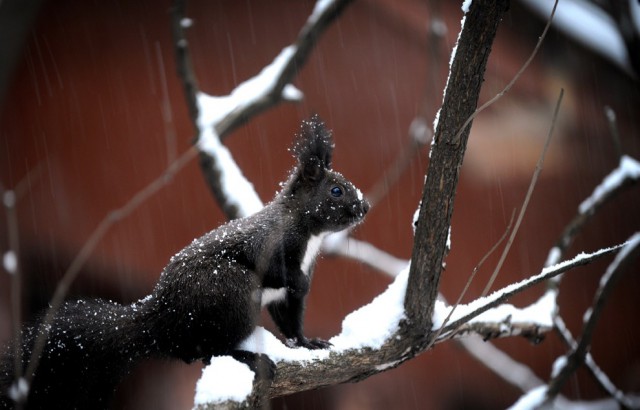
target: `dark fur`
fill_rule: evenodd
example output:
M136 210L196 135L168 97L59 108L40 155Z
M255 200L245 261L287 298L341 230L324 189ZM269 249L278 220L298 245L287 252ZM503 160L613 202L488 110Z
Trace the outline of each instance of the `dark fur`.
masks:
M99 300L67 302L57 314L48 343L32 383L27 404L29 408L95 408L106 407L118 382L139 359L150 357L178 358L188 362L207 360L213 355L234 354L247 362L246 354L235 351L237 345L253 331L261 308L262 289L267 288L285 288L286 297L268 305L268 310L289 344L311 348L326 348L330 344L318 339L308 340L303 333L303 313L313 268L313 257L307 273L302 271L302 262L311 236L342 230L361 221L369 206L356 188L341 175L331 170L332 137L316 115L310 121L305 122L292 150L298 162L280 193L261 211L249 217L232 221L194 241L173 257L164 270L152 294L129 307ZM13 404L6 394L13 381L13 360L9 353L2 362L0 370L0 404L8 407ZM30 326L23 331L25 358L30 353L38 327ZM337 196L336 186L342 194Z

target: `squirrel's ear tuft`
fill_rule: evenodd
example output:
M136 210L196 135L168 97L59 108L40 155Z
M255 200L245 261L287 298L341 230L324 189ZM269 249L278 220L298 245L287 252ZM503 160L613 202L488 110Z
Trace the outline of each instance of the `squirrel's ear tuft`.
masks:
M334 146L331 132L327 130L323 122L317 114L313 114L309 120L303 120L301 126L301 133L297 137L292 149L294 155L303 169L309 166L315 167L319 166L326 169L331 169L332 152Z

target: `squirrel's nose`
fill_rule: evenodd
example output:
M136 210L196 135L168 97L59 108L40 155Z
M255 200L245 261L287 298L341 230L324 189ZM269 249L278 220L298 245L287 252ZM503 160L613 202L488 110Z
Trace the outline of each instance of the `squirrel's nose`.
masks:
M369 203L365 198L362 202L363 215L364 214L366 214L370 208L370 204Z

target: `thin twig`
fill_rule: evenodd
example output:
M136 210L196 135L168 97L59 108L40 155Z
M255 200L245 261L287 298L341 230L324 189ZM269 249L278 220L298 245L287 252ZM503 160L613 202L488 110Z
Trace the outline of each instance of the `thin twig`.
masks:
M450 331L478 316L484 312L500 304L514 295L539 283L577 267L586 265L604 256L617 251L626 245L625 243L608 248L605 248L589 254L582 254L571 260L543 269L542 272L518 283L509 285L497 291L486 297L487 301L476 309L454 321L445 327L445 331Z
M623 161L633 165L637 168L637 161L623 156L618 167L607 176L603 181L586 200L582 202L576 215L565 228L553 247L550 251L545 264L546 266L554 264L562 258L566 251L573 242L576 236L598 211L603 206L629 187L636 185L640 180L640 173L626 171L623 165ZM550 281L547 285L549 289L558 289L562 276L558 276ZM611 176L622 173L622 175L615 176L617 183L613 185L604 182L613 177ZM607 187L603 190L599 189L602 185Z
M345 232L327 236L322 243L322 254L325 256L339 256L363 263L391 278L395 278L408 264L408 260L398 258L366 241L359 240L350 236Z
M541 154L539 158L526 195L515 225L499 261L493 273L483 291L481 296L484 296L488 293L494 282L508 254L522 221L540 173L541 173L544 161L553 133L556 124L560 106L564 95L564 89L561 89L553 115L550 129Z
M187 21L186 12L186 0L174 0L172 8L172 32L174 41L176 64L178 75L182 82L190 118L195 129L198 129L197 121L199 113L197 102L197 94L199 90L197 78L194 72L186 35L187 24L183 24ZM199 134L199 129L196 134Z
M492 343L488 343L476 336L459 339L458 343L478 361L491 370L505 381L525 392L544 384L529 367L516 361L501 350L495 347Z
M50 331L50 327L57 312L64 301L70 287L78 275L80 271L98 244L113 225L129 215L150 197L170 182L175 175L188 163L197 156L198 151L195 147L191 147L166 168L162 174L137 193L122 206L109 212L98 225L86 241L58 283L45 316L40 326L40 330L33 349L25 375L26 380L29 384L33 377Z
M555 0L551 13L547 21L547 23L534 49L528 59L504 89L497 94L490 100L485 103L481 106L467 119L459 130L454 140L458 140L463 131L478 114L496 102L510 90L518 79L519 79L535 57L543 42L551 25L558 4L558 0Z
M444 328L449 321L456 308L459 306L463 298L466 294L473 280L483 263L488 259L504 240L511 229L515 214L515 209L512 213L509 223L501 237L481 259L474 268L458 298L447 316L440 327L436 332L431 342L429 347L433 345L439 338L442 333Z
M590 353L587 352L585 359L585 364L596 381L601 387L605 391L614 399L620 403L624 408L640 408L640 399L629 397L616 387L604 372L597 364ZM570 350L576 349L577 343L561 317L558 315L554 317L554 327L556 332Z
M159 69L160 78L159 79L162 96L161 105L161 111L164 124L167 155L167 165L169 165L176 160L177 154L177 144L176 131L173 120L173 115L171 101L169 97L167 79L162 49L157 41L155 45L156 54L156 58Z

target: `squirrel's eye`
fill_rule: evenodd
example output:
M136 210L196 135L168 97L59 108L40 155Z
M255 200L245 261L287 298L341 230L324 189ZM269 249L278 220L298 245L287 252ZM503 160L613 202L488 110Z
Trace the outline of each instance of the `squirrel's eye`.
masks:
M341 188L337 186L333 186L335 187L331 188L331 195L334 197L338 197L342 196L343 192Z

